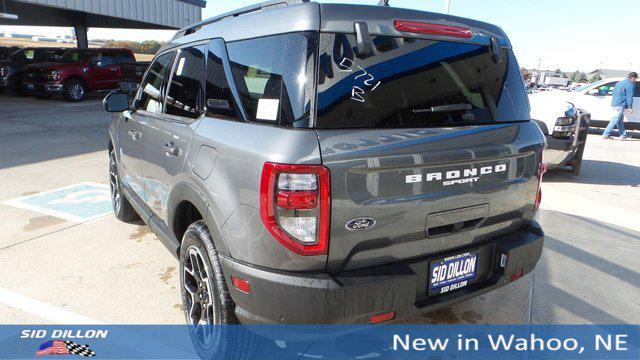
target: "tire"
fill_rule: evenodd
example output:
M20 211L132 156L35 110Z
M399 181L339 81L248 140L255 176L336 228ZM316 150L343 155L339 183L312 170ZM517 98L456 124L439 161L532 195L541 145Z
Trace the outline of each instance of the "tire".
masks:
M182 239L180 251L180 275L181 293L185 319L190 328L191 341L202 359L240 359L251 358L250 354L254 352L256 337L241 327L223 325L234 325L239 323L235 315L235 305L229 293L212 237L205 222L201 220L193 223L188 227Z
M70 79L65 83L64 90L64 95L67 100L71 102L79 102L83 101L87 94L87 89L83 81L78 79Z
M114 214L116 218L124 222L132 222L141 218L139 216L129 201L127 200L122 191L122 186L117 168L117 164L115 156L115 151L111 150L109 154L110 161L109 162L109 171L110 193Z
M574 155L574 157L571 162L571 174L574 176L579 176L583 159L584 152L588 135L589 126L589 122L582 120L580 125L581 127L580 135L579 139L580 143L579 147Z

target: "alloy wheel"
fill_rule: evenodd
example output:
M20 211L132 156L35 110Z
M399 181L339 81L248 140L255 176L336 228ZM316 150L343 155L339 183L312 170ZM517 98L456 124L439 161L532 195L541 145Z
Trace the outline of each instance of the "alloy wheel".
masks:
M214 305L215 298L209 281L211 274L210 270L200 249L192 245L187 251L187 256L184 261L183 285L186 295L184 306L185 315L189 324L193 326L198 341L202 344L209 344L214 340L213 325L218 324L218 319Z
M110 187L111 198L115 213L117 213L120 211L121 201L120 203L121 194L116 162L112 153L110 159L109 171Z
M84 94L84 89L81 84L75 83L69 88L68 92L72 99L77 100L81 98Z

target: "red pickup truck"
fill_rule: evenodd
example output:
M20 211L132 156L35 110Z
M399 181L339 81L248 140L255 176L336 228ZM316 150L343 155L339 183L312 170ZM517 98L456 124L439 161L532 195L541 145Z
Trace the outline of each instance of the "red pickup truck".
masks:
M73 49L64 53L58 62L40 63L29 65L25 68L25 73L23 85L28 92L40 97L50 97L55 94L63 94L66 99L73 102L82 101L90 91L106 91L118 88L122 75L121 63L135 63L135 58L132 50L121 48L94 48L92 49Z

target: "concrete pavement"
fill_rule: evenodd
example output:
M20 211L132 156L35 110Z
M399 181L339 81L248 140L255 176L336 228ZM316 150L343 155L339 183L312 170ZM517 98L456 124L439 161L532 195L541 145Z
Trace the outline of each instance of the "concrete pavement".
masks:
M588 141L582 175L578 178L553 172L546 176L543 188L543 202L540 218L547 235L543 258L535 273L496 291L442 310L409 319L410 323L640 323L640 205L640 141L606 141L592 134ZM22 323L81 322L85 319L101 323L182 323L177 262L144 224L124 224L109 216L89 222L79 223L32 211L0 204L0 323ZM107 183L106 131L110 118L101 108L98 97L83 103L73 104L54 99L46 100L0 96L0 202L85 181Z

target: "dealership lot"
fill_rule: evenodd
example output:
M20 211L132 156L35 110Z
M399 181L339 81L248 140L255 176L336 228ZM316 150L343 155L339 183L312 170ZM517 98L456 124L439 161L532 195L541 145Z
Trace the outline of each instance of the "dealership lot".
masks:
M101 109L100 98L94 97L82 103L0 96L0 255L0 323L183 323L176 261L144 224L123 224L104 211L107 177L106 130L111 116ZM639 323L640 273L637 265L640 252L640 140L606 141L594 134L589 136L582 173L578 178L559 173L547 174L543 188L543 202L540 218L547 235L543 257L535 273L499 290L451 307L407 320L416 323ZM96 216L81 217L88 212Z

